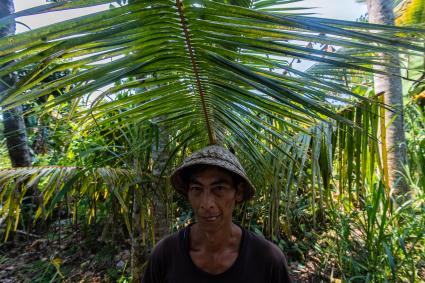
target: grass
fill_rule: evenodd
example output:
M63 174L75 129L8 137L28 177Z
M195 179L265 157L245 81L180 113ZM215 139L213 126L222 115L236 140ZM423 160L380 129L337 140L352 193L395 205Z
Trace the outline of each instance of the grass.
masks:
M381 184L374 188L363 198L361 206L348 211L340 204L329 210L328 215L330 220L327 224L326 231L318 236L319 241L315 246L316 253L321 256L320 272L329 274L331 270L338 271L337 276L345 282L422 282L425 274L425 244L424 240L425 230L425 195L421 192L417 192L417 198L407 201L398 207L385 196L383 185Z

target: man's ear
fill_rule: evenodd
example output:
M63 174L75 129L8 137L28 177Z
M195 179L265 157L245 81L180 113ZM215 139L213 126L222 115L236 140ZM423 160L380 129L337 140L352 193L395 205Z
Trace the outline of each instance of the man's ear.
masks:
M237 185L235 197L236 201L236 203L239 203L243 201L244 195L244 189L245 185L244 182L241 182Z

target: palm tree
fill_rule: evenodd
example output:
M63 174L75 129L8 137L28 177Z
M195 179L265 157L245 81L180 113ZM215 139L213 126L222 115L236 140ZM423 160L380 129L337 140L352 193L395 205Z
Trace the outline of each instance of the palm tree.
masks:
M382 59L389 66L380 68L390 75L382 75L378 74L374 75L375 93L384 93L384 103L393 109L385 112L386 137L382 137L384 143L382 147L382 151L387 151L387 160L384 160L388 166L389 181L391 188L395 190L395 195L402 195L407 192L407 186L402 177L403 166L406 164L406 143L403 116L403 107L402 84L400 76L400 69L399 54L395 52L391 54L382 54ZM383 24L390 26L394 25L393 3L390 1L372 0L368 0L367 4L370 23Z
M31 166L31 157L28 145L25 123L24 122L21 106L17 106L3 112L4 135L6 139L7 146L12 166L15 167L20 167ZM0 0L0 17L2 18L14 13L14 5L12 0ZM0 92L2 92L9 88L10 86L15 84L15 79L13 75L6 75L1 77L0 86ZM15 34L15 23L11 21L11 23L0 28L0 38Z
M23 116L22 105L18 105L2 112L2 122L4 127L3 134L6 140L6 144L12 167L26 167L31 166L32 162L31 154L29 149L25 123ZM0 17L4 17L14 13L14 5L12 0L0 0ZM12 74L7 74L0 77L0 93L16 83L16 77ZM2 38L15 33L16 26L14 21L13 21L7 25L0 28L0 38ZM36 188L32 187L27 194L30 195L29 201L25 201L26 205L25 210L36 203L35 199L36 195ZM31 217L28 217L26 210L24 219L25 225L29 225L31 231L32 224L31 223Z
M134 3L1 40L1 53L4 64L15 58L21 59L0 70L1 75L39 61L31 74L13 87L2 92L2 106L9 108L43 95L51 90L72 84L76 86L67 94L50 101L43 109L80 97L86 97L95 90L102 88L103 93L90 100L90 109L74 113L72 117L88 130L114 119L122 124L148 119L167 114L162 124L179 130L182 138L197 137L189 140L190 144L223 143L229 138L243 148L242 152L258 155L257 143L266 151L269 140L264 133L277 137L277 142L292 142L291 135L328 117L339 121L343 118L335 113L333 105L327 101L331 98L344 103L353 103L355 99L347 99L345 94L357 99L364 99L346 90L343 85L327 80L316 80L301 72L296 71L288 61L299 59L328 63L354 70L373 71L366 64L382 64L371 57L360 57L360 53L382 52L389 53L402 48L421 51L423 48L410 44L407 38L389 38L367 33L372 25L320 19L290 13L284 8L267 7L268 1L252 2L252 8L243 8L219 2L203 1L196 3L178 1L174 4L166 1L150 2L139 1ZM82 7L110 2L97 0L88 3L79 1L53 3L17 15ZM310 41L350 47L357 53L346 55L326 50L318 50L307 46ZM39 84L42 78L64 68L74 70L68 76L44 85ZM133 90L147 85L148 91L134 93L125 100L106 100L107 96L125 90ZM278 132L256 113L284 122L285 130ZM374 26L377 30L394 32L402 29ZM255 131L250 124L260 124L265 133ZM132 82L128 79L140 74L141 79ZM264 54L274 55L273 59L264 58ZM118 81L122 82L117 87L110 84ZM370 42L379 42L382 46L375 46ZM0 23L5 23L11 19L5 18Z
M325 63L336 68L344 68L349 72L385 73L369 66L386 66L385 62L378 61L372 53L423 52L424 48L411 43L407 33L425 31L411 28L402 28L317 18L298 13L281 5L291 1L206 1L133 1L115 8L0 40L0 63L9 65L0 69L0 76L34 64L31 72L14 86L1 92L0 104L7 109L44 95L56 89L69 89L66 93L48 101L39 111L46 111L64 103L82 106L74 109L67 118L78 124L85 134L103 134L108 127L113 131L130 124L140 124L156 120L160 129L169 137L166 147L169 153L167 167L173 166L187 153L208 144L220 143L233 146L261 187L275 169L271 164L280 164L283 159L292 160L293 171L302 170L300 165L306 162L311 137L316 137L315 152L320 152L319 131L310 131L321 122L335 121L349 128L355 124L349 117L338 112L338 108L368 100L346 87L343 82L325 76L320 78L298 70L293 66L299 60ZM106 0L81 1L77 0L49 4L0 19L1 26L19 16L110 3ZM64 77L42 85L42 79L55 72L67 69L72 70ZM141 168L151 168L152 158L138 160ZM334 52L338 47L345 47L346 53ZM322 172L315 169L313 176L316 180ZM314 48L314 43L318 43L329 48ZM314 157L315 164L322 162L316 153ZM299 152L298 158L293 157L292 152ZM8 174L2 178L7 183Z

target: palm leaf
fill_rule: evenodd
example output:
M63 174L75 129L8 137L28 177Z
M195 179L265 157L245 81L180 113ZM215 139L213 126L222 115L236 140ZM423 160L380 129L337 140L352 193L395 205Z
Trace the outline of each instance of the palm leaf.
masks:
M421 0L404 0L395 7L394 11L396 19L395 20L396 24L401 26L408 25L414 25L423 24L425 20L425 1Z
M318 78L311 74L296 70L290 62L299 59L326 64L338 70L343 68L349 72L380 72L370 67L387 64L374 56L375 52L390 53L396 51L403 53L423 52L424 48L418 46L407 36L408 32L425 33L419 29L391 27L310 17L291 14L291 10L276 12L266 9L293 1L233 1L229 4L216 1L135 1L127 5L49 26L0 40L1 75L24 68L31 69L30 73L16 85L0 94L1 106L5 109L31 101L59 89L70 89L66 93L51 100L41 108L45 110L81 97L90 102L84 108L76 109L68 119L78 122L85 130L92 130L114 121L120 125L135 123L161 117L165 128L173 129L176 133L185 129L185 125L193 125L185 133L194 138L185 140L193 149L207 143L227 143L228 139L241 144L241 154L248 153L258 156L272 144L295 144L294 135L330 118L343 123L354 124L335 111L339 107L330 100L341 101L344 106L362 98L350 90L340 81L330 77ZM106 1L66 1L59 5L47 5L38 9L25 11L2 20L3 24L18 15L36 14L43 11L78 8L82 5L97 5ZM354 51L345 53L314 49L308 46L312 41L324 44L333 44L335 48L346 47ZM64 77L48 83L42 83L43 79L56 72L69 69L73 71ZM285 125L278 131L269 120L281 121ZM123 91L129 94L126 98L118 98ZM96 90L102 90L102 94L95 94Z
M127 206L123 198L123 193L125 188L142 184L144 182L150 182L148 175L143 176L133 170L113 168L86 168L59 166L48 166L46 167L26 167L6 169L0 170L0 204L0 224L5 221L6 225L5 235L6 239L13 226L16 228L19 218L22 200L28 189L34 186L38 187L41 193L40 198L38 201L39 205L35 214L35 220L40 217L46 218L50 215L59 202L63 201L66 195L73 196L77 204L84 197L92 197L94 193L93 188L96 188L96 194L103 193L103 195L116 197L124 210Z
M27 68L31 72L16 85L0 94L3 109L29 102L59 89L68 90L40 107L45 111L59 105L83 103L82 107L73 107L72 115L65 118L78 123L84 132L96 131L105 136L119 132L128 125L154 121L167 131L158 133L170 138L169 147L173 149L167 166L175 165L185 154L208 143L230 144L234 146L264 198L259 199L268 210L263 229L267 235L279 235L281 212L283 208L288 219L305 184L309 184L307 203L312 213L311 220L315 221L326 206L333 205L333 196L341 200L346 187L352 205L377 178L376 168L381 166L378 154L377 133L379 104L366 99L348 84L345 75L353 77L375 72L371 66L386 65L374 54L396 52L411 54L425 51L408 37L412 32L424 34L423 29L399 28L302 16L272 5L295 1L259 1L231 1L231 5L210 1L136 1L124 6L0 40L0 75ZM18 223L21 202L28 188L39 184L44 198L35 216L46 216L70 194L78 199L85 197L98 201L110 197L118 201L125 215L128 211L128 186L152 181L147 177L142 180L133 170L106 168L85 169L74 167L49 167L0 170L0 218L6 221L6 236ZM70 9L106 1L66 1L66 4L50 5L21 14L34 14L51 9ZM298 59L319 63L306 72L299 71L292 64ZM62 70L73 70L63 78L43 84L45 77ZM311 42L335 46L336 52L331 48L315 49L310 46ZM136 135L139 143L153 144L152 139ZM149 164L150 156L136 160ZM0 20L4 24L17 15ZM122 153L131 155L141 148L133 147L134 152ZM343 111L337 110L349 106Z

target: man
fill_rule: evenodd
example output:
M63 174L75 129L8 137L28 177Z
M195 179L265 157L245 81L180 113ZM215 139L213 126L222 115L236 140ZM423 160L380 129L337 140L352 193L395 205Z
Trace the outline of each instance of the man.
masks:
M261 237L239 226L232 222L232 214L236 204L250 199L254 195L255 189L247 177L241 165L235 156L225 148L213 145L192 154L171 174L171 180L173 187L187 198L193 209L197 222L170 236L159 242L151 256L142 283L222 283L226 282L237 283L241 282L252 283L275 283L291 282L285 258L283 254L278 247Z

